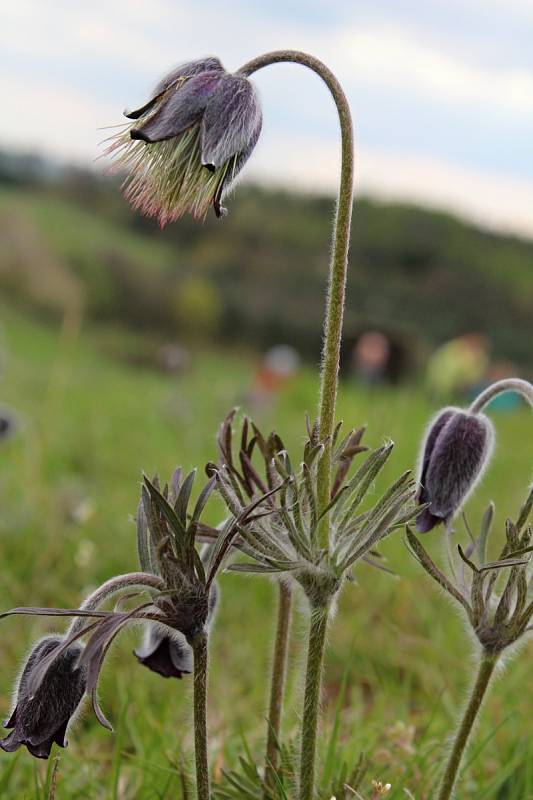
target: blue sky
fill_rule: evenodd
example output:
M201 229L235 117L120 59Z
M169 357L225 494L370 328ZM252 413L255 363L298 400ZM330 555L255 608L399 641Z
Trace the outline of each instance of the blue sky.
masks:
M357 141L357 191L452 209L480 223L533 236L533 0L281 0L219 3L211 0L46 0L0 0L0 94L2 98L0 146L37 149L59 158L92 163L104 133L98 128L120 122L122 108L141 103L160 75L179 61L216 53L230 70L265 50L289 47L308 50L328 63L344 85L353 109ZM301 67L280 65L258 73L255 80L263 99L265 122L262 138L246 173L250 178L312 190L335 190L338 168L338 129L334 108L321 81Z

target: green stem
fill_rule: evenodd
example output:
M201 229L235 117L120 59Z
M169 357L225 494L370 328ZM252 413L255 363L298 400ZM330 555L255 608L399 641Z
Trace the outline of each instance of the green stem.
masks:
M455 736L453 744L441 782L437 800L448 800L452 797L459 770L467 743L486 693L498 659L498 654L492 654L484 653L481 659L476 680L472 689L471 694Z
M195 754L197 800L210 800L210 790L207 739L207 685L208 663L208 635L202 632L193 639L192 646L194 659L193 698L194 720Z
M305 689L303 710L300 765L300 789L299 800L314 800L316 769L316 748L322 679L323 664L329 613L329 605L313 608L311 613Z
M354 150L353 126L348 101L335 75L319 60L308 54L291 50L280 50L257 57L237 71L242 74L250 75L257 70L273 63L288 62L298 63L314 71L326 84L336 104L340 123L342 151L340 184L334 228L324 329L319 411L319 429L320 437L327 440L324 454L318 465L318 482L317 489L319 508L324 509L330 501L331 469L331 438L334 427L338 381L339 364L350 236L353 194ZM329 520L327 514L322 521L319 532L319 541L323 547L329 547Z
M269 791L275 787L275 773L278 767L279 755L279 746L287 666L288 647L290 632L292 597L292 589L288 583L280 581L279 586L278 615L271 680L265 767L265 798L269 797Z

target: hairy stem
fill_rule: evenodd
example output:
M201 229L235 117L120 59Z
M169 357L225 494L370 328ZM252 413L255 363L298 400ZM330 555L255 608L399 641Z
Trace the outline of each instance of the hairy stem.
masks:
M318 500L320 509L324 509L330 501L331 467L331 438L334 427L338 381L338 374L344 309L352 210L354 158L354 141L351 114L347 99L335 75L319 60L308 54L291 50L279 50L257 57L243 66L238 72L247 75L273 63L290 62L301 64L317 73L326 84L337 107L341 133L341 172L336 214L334 225L323 341L319 412L319 428L321 439L327 439L325 451L318 465ZM320 543L325 547L329 547L329 520L327 514L322 520L319 532Z
M300 776L300 789L299 800L314 800L316 764L316 749L321 693L323 664L329 613L329 605L313 608L311 613L303 713L301 743Z
M496 397L504 393L515 392L519 394L533 407L533 385L527 381L516 378L509 378L497 382L488 387L474 400L469 409L470 413L478 413L492 401Z
M468 741L498 660L498 655L485 653L481 657L478 673L462 718L454 738L453 744L440 785L437 800L448 800L453 797L453 791L466 747Z
M208 637L205 632L197 635L191 643L194 657L193 696L194 721L195 754L196 784L197 800L210 800L210 788L207 739L207 686L208 664Z
M278 766L279 756L279 745L287 666L287 658L291 621L292 589L288 583L280 581L279 586L278 615L271 680L266 753L265 766L265 784L267 788L264 796L268 798L268 791L275 787L275 772Z

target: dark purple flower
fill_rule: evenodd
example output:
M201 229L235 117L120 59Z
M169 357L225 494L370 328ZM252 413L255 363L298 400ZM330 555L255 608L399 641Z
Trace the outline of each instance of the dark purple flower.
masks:
M34 695L30 696L28 686L31 673L39 663L64 641L60 637L48 636L40 641L32 650L20 678L16 705L10 717L4 724L4 728L13 729L7 737L0 741L0 748L7 752L14 752L23 744L34 757L48 759L54 741L61 747L66 747L66 730L83 697L86 685L86 669L75 666L82 651L81 645L74 643L58 656L46 673Z
M127 115L136 124L116 136L108 151L118 156L117 163L129 173L124 185L125 195L134 208L149 216L156 216L162 226L186 213L203 219L212 203L218 217L222 214L221 200L248 159L259 137L262 124L261 108L253 86L245 76L227 73L217 58L206 58L177 68L159 83L148 103Z
M144 642L134 653L140 663L157 673L166 678L173 677L181 679L184 674L190 674L192 670L192 650L183 637L178 639L170 634L165 633L162 628L151 625L146 630Z
M143 645L133 652L140 663L166 678L171 677L181 679L184 674L190 674L192 670L192 650L183 635L175 632L166 632L164 627L151 624L146 624ZM217 584L213 583L209 592L207 625L212 623L218 600L219 591Z
M457 408L447 408L440 412L429 427L423 446L421 456L418 499L421 504L430 503L429 507L423 510L417 518L417 530L421 533L428 532L441 522L448 523L458 511L481 476L490 458L494 439L492 425L489 419L482 414L472 414Z

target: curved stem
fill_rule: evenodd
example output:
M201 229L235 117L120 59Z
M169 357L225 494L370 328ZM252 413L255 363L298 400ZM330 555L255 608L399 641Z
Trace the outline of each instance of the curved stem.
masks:
M331 439L334 427L338 380L339 362L343 320L352 210L354 158L354 139L350 108L346 97L336 77L321 61L306 53L292 50L279 50L257 57L243 66L238 72L248 76L267 65L283 62L294 62L313 70L326 84L336 104L341 129L342 151L340 184L334 225L323 341L319 413L319 427L320 437L327 440L324 454L318 465L318 484L317 488L319 508L324 509L330 501L331 467ZM327 514L322 521L319 533L319 540L323 547L329 547L329 520Z
M142 588L164 589L165 585L161 578L150 573L136 572L113 577L100 586L91 594L86 598L80 607L80 610L87 611L92 611L98 609L101 604L112 596L125 589ZM68 637L76 634L84 627L84 617L78 617L72 621L66 635Z
M268 790L275 788L275 779L274 775L277 769L279 758L279 746L287 665L287 659L291 620L292 592L290 584L280 580L279 586L278 615L271 680L266 753L265 764L265 785L267 789L264 797L269 797Z
M484 653L481 659L476 680L462 718L456 733L452 748L441 782L437 800L449 800L452 796L459 770L466 746L498 660L498 655Z
M302 725L300 771L300 789L299 800L314 800L316 764L316 747L318 727L318 718L320 706L323 664L329 613L329 605L313 608L311 614L303 713Z
M504 379L493 384L486 389L474 400L468 411L473 414L481 412L495 397L504 393L513 392L520 394L529 404L533 406L533 385L527 381L516 378Z
M207 740L207 685L208 663L208 637L205 632L195 637L191 644L194 658L193 695L195 748L196 784L197 800L210 800L210 787Z

